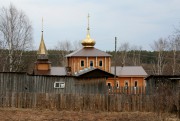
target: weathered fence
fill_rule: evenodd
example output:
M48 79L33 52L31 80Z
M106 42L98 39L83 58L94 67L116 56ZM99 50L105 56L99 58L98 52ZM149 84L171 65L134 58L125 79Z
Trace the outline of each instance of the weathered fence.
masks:
M88 110L97 111L95 110L102 111L154 111L167 111L171 110L172 105L173 106L179 109L179 104L180 96L178 97L176 92L170 88L162 87L155 88L151 88L139 87L121 87L113 89L114 88L106 86L105 80L104 78L88 79L77 79L74 77L70 77L62 76L64 77L54 76L32 76L25 73L0 73L0 107L5 107L28 108L35 108L57 110ZM65 82L65 88L55 88L54 86L55 82ZM154 93L148 93L152 91Z
M107 85L107 93L112 94L149 94L147 90L146 92L146 87L141 86L137 87L131 86L128 87L124 86L116 88L110 87L110 89Z
M0 107L5 107L26 108L35 108L40 109L61 110L74 110L81 111L85 110L98 111L146 111L158 111L160 107L158 106L160 105L157 101L156 96L148 95L136 95L116 94L112 95L108 94L79 94L66 94L60 93L62 94L48 93L21 93L7 92L0 96ZM165 106L164 103L163 106Z
M106 79L104 78L89 78L91 79L78 78L71 76L41 76L27 75L26 73L16 72L0 72L0 95L5 92L18 92L37 93L81 93L104 93L106 86ZM56 83L60 85L60 83L64 83L64 87L55 87L56 85Z

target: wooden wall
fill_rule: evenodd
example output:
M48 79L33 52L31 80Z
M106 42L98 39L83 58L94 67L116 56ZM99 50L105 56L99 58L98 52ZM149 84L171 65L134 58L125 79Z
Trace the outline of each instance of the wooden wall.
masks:
M105 71L110 72L111 70L111 58L109 57L68 57L68 66L72 68L71 69L72 73L79 72L79 71L84 69L85 68L89 68L90 66L90 61L94 61L93 62L95 68L99 68ZM81 67L80 63L81 61L82 59L84 62L84 67ZM99 67L99 63L100 59L102 62L102 67Z
M26 75L26 73L0 73L0 107L5 107L28 108L46 109L57 110L74 110L81 111L79 110L106 111L152 111L169 111L172 105L178 106L178 95L172 94L165 95L161 93L150 94L142 93L140 92L145 92L143 88L137 88L137 93L130 89L129 86L128 91L122 87L119 88L119 92L117 94L117 90L109 89L105 86L106 84L104 79L91 79L83 78L79 79L72 77L45 76L34 76ZM54 81L64 81L66 85L64 89L54 89Z
M151 94L152 94L156 93L156 89L157 90L165 92L164 90L168 91L169 89L169 91L179 93L180 90L179 86L180 88L179 83L180 85L180 79L172 80L168 78L153 78L146 80L146 93Z
M25 73L0 73L0 93L7 92L28 92L47 93L90 93L103 93L104 91L105 83L105 79L103 78L99 78L93 79L95 78L90 79L86 78L84 79L80 78L78 79L74 77L60 76L34 76L28 75ZM61 89L62 88L54 88L54 83L57 82L65 82L65 88Z
M119 83L119 87L125 87L125 82L128 82L128 86L130 87L134 87L135 85L135 81L137 81L137 87L145 87L146 85L146 81L145 83L144 77L135 77L131 76L133 77L120 77L116 78L116 83L119 82L118 85ZM114 85L115 79L113 78L108 78L106 82L106 85L108 85L108 83L111 83L111 86L114 87Z

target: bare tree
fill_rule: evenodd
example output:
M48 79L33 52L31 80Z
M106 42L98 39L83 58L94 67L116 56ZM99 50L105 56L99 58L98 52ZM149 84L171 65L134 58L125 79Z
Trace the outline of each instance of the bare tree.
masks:
M129 43L125 43L121 44L118 50L119 55L118 58L120 59L117 59L121 61L119 62L124 66L126 63L127 54L129 49Z
M140 65L141 63L141 59L140 61L141 57L140 59L141 56L141 52L142 48L141 46L137 47L139 46L132 46L131 48L132 54L132 58L131 59L134 66Z
M153 50L157 52L157 57L158 55L157 59L157 63L154 62L154 64L153 68L154 74L162 75L163 73L166 62L165 58L167 49L168 49L168 44L166 40L162 38L158 39L160 40L154 41L154 45L152 47Z
M64 40L66 41L59 41L55 47L56 50L60 50L59 56L60 56L61 67L62 66L66 66L66 60L65 56L70 53L71 49L72 49L72 45L70 41Z
M172 68L172 73L173 75L177 74L177 73L179 69L178 68L177 59L178 53L177 53L180 49L180 36L173 36L169 38L170 43L169 41L170 49L169 47L170 51L172 51L173 60L172 64L170 64Z
M72 46L73 44L73 50L76 50L82 48L81 40L77 41L73 41Z
M7 8L4 7L0 9L0 35L1 48L6 49L8 50L8 54L6 57L3 72L4 70L5 72L7 67L8 71L18 71L22 62L22 57L23 51L31 48L32 46L32 27L28 18L24 13L23 11L19 10L13 5L12 4Z

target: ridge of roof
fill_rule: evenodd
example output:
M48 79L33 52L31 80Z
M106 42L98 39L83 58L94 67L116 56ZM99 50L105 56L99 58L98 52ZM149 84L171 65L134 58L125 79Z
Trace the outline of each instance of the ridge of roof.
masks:
M103 51L93 47L89 48L84 47L82 48L77 50L65 56L68 57L80 57L78 56L83 57L98 57L96 56L104 57L102 56L110 57L111 55Z

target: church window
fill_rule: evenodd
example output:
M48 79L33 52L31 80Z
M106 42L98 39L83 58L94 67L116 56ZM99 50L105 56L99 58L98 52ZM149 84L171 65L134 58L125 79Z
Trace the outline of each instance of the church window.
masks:
M127 89L128 89L129 84L127 79L125 82L125 86L124 84L126 90Z
M81 60L81 67L84 67L84 60Z
M90 61L90 67L93 67L93 61Z
M119 81L116 81L116 87L119 88Z
M102 65L102 60L100 60L99 63L99 67L102 67L103 63Z
M134 87L137 87L138 86L138 82L137 79L134 83Z
M134 82L134 94L137 94L137 90L138 82L136 79Z
M108 89L111 89L111 84L112 83L108 82Z

